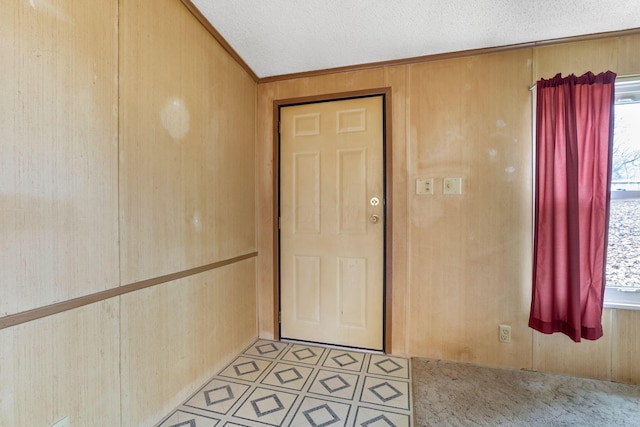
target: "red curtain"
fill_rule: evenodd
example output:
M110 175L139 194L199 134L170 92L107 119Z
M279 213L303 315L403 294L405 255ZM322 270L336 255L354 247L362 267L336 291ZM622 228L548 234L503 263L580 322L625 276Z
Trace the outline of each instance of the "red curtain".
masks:
M576 78L574 74L564 78L559 74L548 80L537 81L536 163L536 180L533 289L529 326L546 334L562 332L576 342L583 339L595 340L603 335L601 319L603 306L611 172L611 157L613 138L613 118L615 73L609 71L596 75L588 73Z

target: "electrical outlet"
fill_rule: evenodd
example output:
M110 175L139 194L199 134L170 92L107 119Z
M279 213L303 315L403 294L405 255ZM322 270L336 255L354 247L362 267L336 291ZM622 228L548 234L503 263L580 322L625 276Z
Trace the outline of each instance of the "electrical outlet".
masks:
M511 341L511 327L508 325L499 325L499 341L503 343L510 343Z
M70 421L68 417L64 417L64 418L53 424L49 427L71 427L71 425Z

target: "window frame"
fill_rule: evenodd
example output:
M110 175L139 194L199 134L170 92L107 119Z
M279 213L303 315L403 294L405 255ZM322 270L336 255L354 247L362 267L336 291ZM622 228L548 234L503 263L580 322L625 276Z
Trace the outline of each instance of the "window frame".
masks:
M603 302L604 308L609 308L633 310L640 310L640 288L634 288L612 285L614 286L605 286ZM617 78L615 84L615 104L619 105L631 103L640 103L640 75L633 75L635 76L621 77Z

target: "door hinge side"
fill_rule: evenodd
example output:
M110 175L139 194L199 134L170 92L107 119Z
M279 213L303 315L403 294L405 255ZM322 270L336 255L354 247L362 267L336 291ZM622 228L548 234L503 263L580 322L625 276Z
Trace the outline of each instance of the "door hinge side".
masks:
M281 217L278 217L278 229L281 229Z
M281 312L278 312L278 323L281 324Z

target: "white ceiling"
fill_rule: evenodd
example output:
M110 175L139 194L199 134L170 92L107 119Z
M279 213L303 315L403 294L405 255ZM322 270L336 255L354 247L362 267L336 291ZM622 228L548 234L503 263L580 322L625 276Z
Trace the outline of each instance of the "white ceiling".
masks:
M636 0L192 0L193 3L247 64L259 78L466 50L509 45L635 28L640 28L640 2Z

